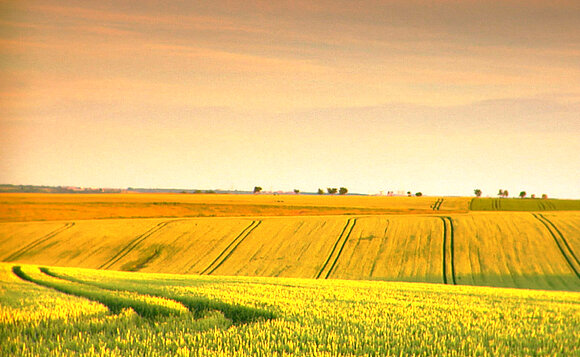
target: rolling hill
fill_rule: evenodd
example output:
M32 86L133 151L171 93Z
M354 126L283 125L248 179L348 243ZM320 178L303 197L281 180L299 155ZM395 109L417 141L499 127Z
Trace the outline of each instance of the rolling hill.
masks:
M285 197L251 196L243 198L234 197L229 212L244 211L250 199L258 198L260 205L282 210L294 206L300 199L304 208L342 210L342 214L326 215L199 217L101 219L5 222L0 224L0 261L112 270L188 274L371 280L422 282L580 291L580 211L520 212L460 212L459 203L468 204L467 200L452 199L447 209L429 210L434 198L392 198L390 207L378 197L364 202L369 198L325 197L316 201L309 197L290 196L293 202L271 202L289 199ZM354 214L348 210L348 206L385 211L406 210L408 214ZM222 205L229 197L212 197L213 204ZM153 206L157 201L139 196L134 198ZM81 202L76 209L81 208L91 203ZM59 202L58 207L75 208Z

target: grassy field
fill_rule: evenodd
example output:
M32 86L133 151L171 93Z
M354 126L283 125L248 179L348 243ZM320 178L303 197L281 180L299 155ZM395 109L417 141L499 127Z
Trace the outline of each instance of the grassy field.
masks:
M517 198L475 198L470 201L469 208L470 210L479 211L580 211L580 200L556 199L535 199L527 198L523 199Z
M71 268L38 267L0 263L0 336L3 355L77 355L150 356L173 355L177 356L324 355L552 355L572 356L580 353L580 296L576 293L555 292L428 284L360 281L243 277L225 277L129 273Z

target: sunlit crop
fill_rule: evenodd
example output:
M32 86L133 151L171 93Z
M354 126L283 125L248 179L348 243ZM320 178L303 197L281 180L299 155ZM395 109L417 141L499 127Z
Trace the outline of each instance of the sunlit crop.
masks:
M33 266L21 266L22 270L36 277L37 283L22 281L12 273L13 265L2 264L0 305L3 312L0 329L4 354L17 355L78 354L109 355L238 355L242 356L287 354L302 355L574 355L580 352L580 294L574 293L450 286L435 284L372 282L278 278L222 277L128 273L45 267L44 272ZM171 315L141 316L128 307L115 312L89 299L55 291L41 284L59 281L63 285L127 297L156 304L160 299L185 307L188 301L206 301L196 314L194 308ZM46 302L59 313L55 314L45 307ZM29 318L22 318L24 310L32 313ZM233 321L236 313L244 318Z
M236 217L85 220L53 222L0 222L0 261L113 270L212 275L261 276L330 279L361 279L549 289L580 291L580 214L576 212L472 212L464 214L392 215L360 215L269 217Z

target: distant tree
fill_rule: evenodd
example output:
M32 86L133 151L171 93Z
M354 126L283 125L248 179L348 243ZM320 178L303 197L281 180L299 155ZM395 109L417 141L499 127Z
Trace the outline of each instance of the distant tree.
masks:
M321 195L325 193L324 192L320 187L317 192L317 194Z
M476 189L475 188L474 193L476 196L477 197L481 197L482 193L482 190L478 189Z
M422 192L418 192L416 193L415 194L416 197L421 197L423 195Z
M412 194L411 191L407 191L407 196L410 197L411 197Z
M542 194L541 198L544 199L548 199L548 195L546 194Z
M532 199L535 199L536 197L535 193L534 195L533 193L531 196Z
M253 192L254 194L259 193L262 191L262 187L258 186L255 186L253 190Z
M332 195L337 193L338 191L338 189L336 188L327 188L327 190L328 194Z
M503 197L506 198L509 196L509 192L508 190L504 190L503 193Z
M298 189L294 189L294 193L297 194L301 193L300 192L300 190Z
M340 187L339 192L340 195L344 195L348 193L348 189L344 187Z
M525 191L521 191L519 194L519 197L523 199L524 198L526 197L526 193Z
M501 197L505 196L504 195L504 191L503 189L499 189L499 191L497 195Z

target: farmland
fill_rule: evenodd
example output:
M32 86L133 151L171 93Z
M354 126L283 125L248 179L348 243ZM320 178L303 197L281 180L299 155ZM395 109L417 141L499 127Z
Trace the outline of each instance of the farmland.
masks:
M404 354L427 355L577 355L580 320L580 298L574 293L409 283L281 278L227 277L131 273L107 271L4 264L0 266L0 332L4 354L11 355L56 355L77 353L91 355L204 355L272 355L283 354L306 355L395 355Z
M530 212L525 199L491 205L492 209L521 206L519 211L472 211L469 198L411 197L251 196L205 195L53 195L19 194L1 195L0 262L0 333L4 355L41 355L75 353L91 355L338 355L408 355L573 355L579 353L580 297L580 212L555 203Z
M440 198L291 196L163 195L102 195L77 196L71 195L42 196L35 201L37 195L5 196L22 212L37 204L83 215L93 214L92 219L29 221L26 217L19 222L0 223L0 261L112 270L160 273L337 279L401 281L579 291L580 211L492 212L463 211L470 204L466 198L444 198L440 210L430 208ZM106 206L123 207L125 197L130 197L129 202L152 206L164 200L185 204L200 203L204 196L208 206L230 205L226 215L215 217L164 217L163 205L157 218L122 218L106 219L97 211L85 210L86 205L104 210ZM283 211L279 216L258 215L248 216L247 207L253 205ZM288 215L285 209L299 206L317 211L315 215ZM323 215L326 209L336 210L342 214ZM359 214L367 210L375 210L383 213ZM79 203L74 206L74 197L79 197ZM514 200L513 205L526 200Z
M469 208L470 210L479 211L580 211L580 200L552 199L513 199L491 198L475 198L470 201Z
M304 195L221 195L205 194L201 195L189 194L0 194L0 222L23 221L84 220L88 219L181 217L270 216L367 214L417 214L433 212L431 206L436 199L429 197L399 197ZM467 212L470 199L461 197L443 198L440 210L444 212Z

